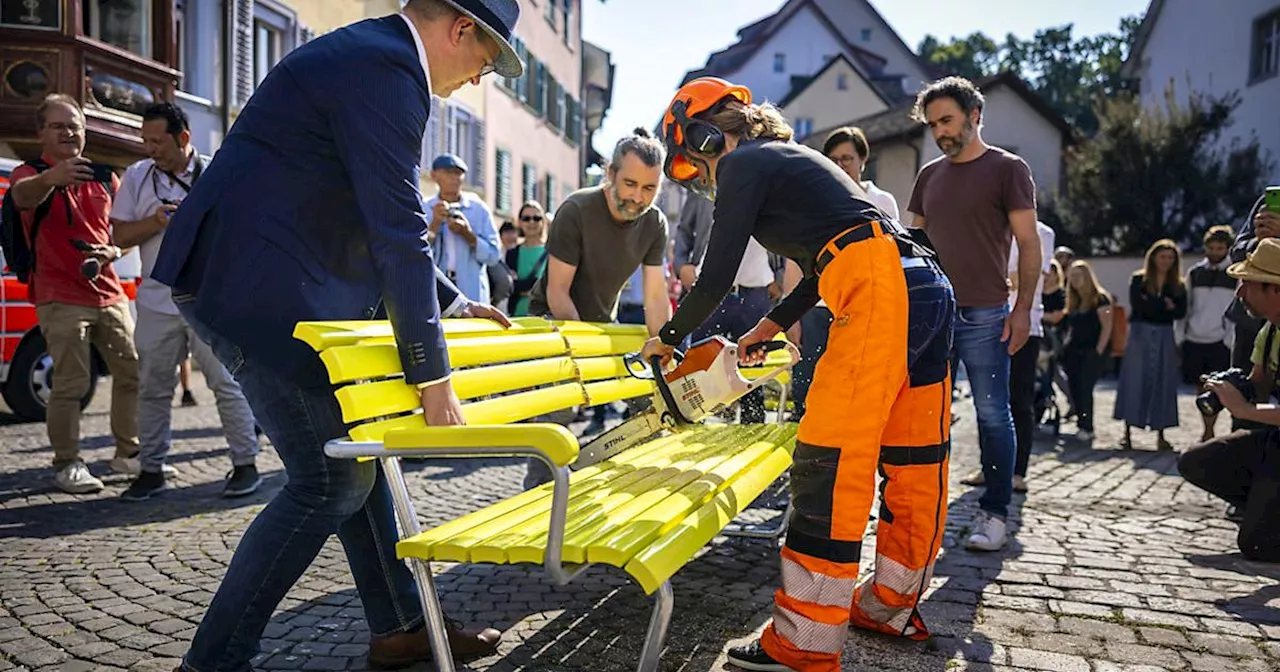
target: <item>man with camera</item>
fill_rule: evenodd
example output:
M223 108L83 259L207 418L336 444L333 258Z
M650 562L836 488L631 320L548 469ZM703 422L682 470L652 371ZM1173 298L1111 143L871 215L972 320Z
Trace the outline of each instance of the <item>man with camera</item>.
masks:
M140 359L139 425L141 432L141 471L121 497L127 501L143 501L167 488L166 477L177 473L166 461L171 445L172 404L178 366L192 353L216 399L219 416L233 461L221 494L225 497L245 496L256 491L262 481L255 464L260 445L254 429L255 419L241 388L208 345L198 337L175 306L169 288L159 282L144 280L138 290L136 344ZM127 169L111 214L116 244L139 247L144 279L151 274L170 218L200 176L209 160L192 147L189 121L184 111L173 102L162 102L144 109L141 133L149 158L136 162Z
M39 162L24 163L12 172L11 200L19 213L30 256L29 296L53 363L52 391L47 410L47 431L54 454L55 485L73 495L101 491L104 484L91 474L79 455L81 400L90 387L92 372L91 344L106 361L112 380L110 423L117 451L108 466L116 473L138 473L138 358L133 340L134 325L121 282L112 265L122 254L112 241L109 214L118 180L108 166L93 164L82 155L85 143L85 118L76 100L63 94L51 94L37 107L36 120L42 152Z
M1206 392L1197 398L1197 405L1207 414L1225 409L1237 419L1254 423L1262 429L1245 429L1193 446L1179 459L1179 472L1191 483L1221 497L1242 512L1238 542L1242 555L1252 560L1280 563L1280 406L1269 403L1280 367L1280 260L1280 239L1268 238L1260 241L1246 260L1232 265L1226 272L1240 281L1237 293L1250 314L1265 321L1255 340L1252 356L1252 369L1247 378L1239 368L1218 373L1205 380Z
M443 154L433 159L431 175L440 190L425 203L430 216L427 235L437 265L468 299L482 303L491 303L492 293L487 267L502 260L502 248L488 206L476 193L462 190L464 176L469 168L461 158L452 154Z

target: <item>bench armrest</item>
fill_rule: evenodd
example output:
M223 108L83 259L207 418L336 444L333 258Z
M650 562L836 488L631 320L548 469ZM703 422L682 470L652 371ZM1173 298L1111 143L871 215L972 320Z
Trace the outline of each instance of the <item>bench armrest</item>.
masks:
M332 441L327 445L325 451L328 456L335 458L401 457L447 458L512 455L539 455L555 466L563 467L573 463L577 458L579 450L578 439L562 425L547 423L523 423L512 425L469 425L442 427L426 427L388 431L381 442Z

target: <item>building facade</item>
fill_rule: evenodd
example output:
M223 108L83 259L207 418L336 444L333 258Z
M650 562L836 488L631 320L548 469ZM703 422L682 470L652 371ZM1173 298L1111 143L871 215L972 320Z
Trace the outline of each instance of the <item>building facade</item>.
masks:
M1124 69L1126 75L1138 80L1144 104L1151 109L1161 109L1165 103L1165 95L1171 86L1177 100L1184 105L1191 91L1217 96L1236 91L1240 97L1240 105L1235 111L1232 124L1221 140L1224 146L1234 141L1256 139L1273 161L1272 183L1280 183L1280 126L1276 122L1277 109L1280 105L1280 0L1237 0L1215 3L1210 12L1200 0L1153 0L1149 6Z

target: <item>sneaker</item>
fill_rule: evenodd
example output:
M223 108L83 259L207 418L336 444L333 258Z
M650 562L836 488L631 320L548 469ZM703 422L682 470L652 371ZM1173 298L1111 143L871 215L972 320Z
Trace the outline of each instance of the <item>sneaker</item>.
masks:
M255 465L235 466L232 472L228 475L222 495L224 497L237 497L251 494L257 490L262 483L262 479Z
M125 501L144 501L168 488L164 472L154 472L142 471L119 497Z
M981 510L974 522L971 534L966 545L968 550L989 551L997 551L1003 548L1007 541L1007 528L1005 520Z
M55 476L55 483L58 488L70 494L86 494L100 492L104 487L103 482L91 474L85 464L81 461L77 461L59 470Z
M728 652L727 658L730 663L738 667L746 670L770 672L792 672L794 669L778 662L767 653L762 646L759 638L744 646L731 648Z
M198 402L190 390L183 390L181 397L181 406L186 407L194 407L198 406Z
M1012 487L1014 492L1021 493L1026 493L1028 489L1023 476L1014 475L1012 479Z
M985 484L985 475L981 469L977 469L962 479L961 483L965 485L976 486L981 486Z

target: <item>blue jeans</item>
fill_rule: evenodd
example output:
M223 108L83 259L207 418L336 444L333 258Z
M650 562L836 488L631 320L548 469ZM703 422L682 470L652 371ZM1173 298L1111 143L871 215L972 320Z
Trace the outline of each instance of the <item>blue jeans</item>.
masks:
M1010 358L1006 344L1001 338L1008 307L1004 304L995 307L959 308L955 322L954 345L955 358L964 363L977 415L982 466L986 489L978 503L982 510L1003 518L1007 516L1007 509L1012 496L1012 479L1016 458L1016 443L1009 396Z
M827 306L814 306L801 319L801 360L792 368L792 393L795 409L791 419L797 423L804 415L808 389L813 378L817 362L826 348L833 315Z
M250 661L259 651L259 640L274 610L318 554L331 535L337 534L344 548L371 632L375 637L420 629L424 619L411 572L395 553L397 534L391 497L384 475L374 462L327 458L322 451L326 441L348 435L331 388L303 388L277 374L259 362L246 359L237 345L218 335L194 317L192 298L175 294L175 303L198 337L205 341L240 384L255 416L285 465L288 482L251 524L240 541L222 582L195 635L183 664L188 672L250 672Z

